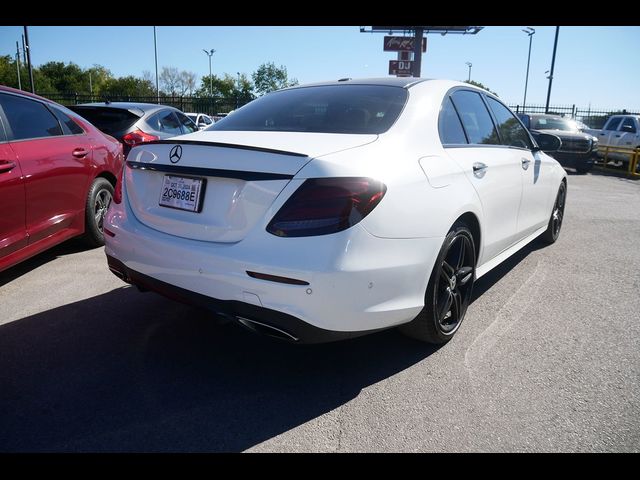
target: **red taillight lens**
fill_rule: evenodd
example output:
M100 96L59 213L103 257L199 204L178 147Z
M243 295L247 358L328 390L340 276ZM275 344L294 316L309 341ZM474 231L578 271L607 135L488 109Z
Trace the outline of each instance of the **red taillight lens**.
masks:
M124 170L126 167L126 165L123 165L119 175L117 179L112 200L114 204L120 204L122 201L122 184L124 180Z
M138 129L134 131L126 134L122 137L123 142L132 147L138 144L155 140L159 140L159 137L154 135L148 134Z
M369 214L378 204L382 199L386 191L386 187L382 182L368 178L360 178L347 177L339 178L308 179L300 187L285 203L267 226L267 231L275 235L285 237L298 237L330 234L344 230L356 224Z

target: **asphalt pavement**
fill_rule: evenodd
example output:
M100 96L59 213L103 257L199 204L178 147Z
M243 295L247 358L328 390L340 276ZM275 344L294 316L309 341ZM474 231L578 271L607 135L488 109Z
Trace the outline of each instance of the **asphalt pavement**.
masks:
M266 452L426 452L467 451L582 452L640 452L640 257L637 246L640 238L640 182L596 173L584 176L570 175L565 220L559 241L550 247L536 241L477 282L473 300L461 329L450 343L438 349L409 339L394 330L333 344L306 346L290 345L252 335L231 324L218 324L206 312L127 286L108 271L103 248L87 250L78 242L70 241L0 274L0 451L181 452L254 451Z

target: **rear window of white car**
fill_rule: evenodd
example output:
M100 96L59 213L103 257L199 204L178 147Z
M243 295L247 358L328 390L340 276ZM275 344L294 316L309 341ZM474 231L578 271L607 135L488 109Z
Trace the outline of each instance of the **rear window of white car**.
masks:
M377 134L387 131L398 117L407 100L407 90L400 87L381 85L327 85L325 86L305 87L273 92L255 100L211 126L208 130L317 132L326 133Z

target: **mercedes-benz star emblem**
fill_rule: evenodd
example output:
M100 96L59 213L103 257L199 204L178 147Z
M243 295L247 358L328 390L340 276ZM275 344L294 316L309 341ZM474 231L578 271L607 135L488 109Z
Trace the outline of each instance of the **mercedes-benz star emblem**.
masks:
M175 145L170 151L169 156L170 162L173 163L177 163L181 159L182 153L182 149L181 145Z

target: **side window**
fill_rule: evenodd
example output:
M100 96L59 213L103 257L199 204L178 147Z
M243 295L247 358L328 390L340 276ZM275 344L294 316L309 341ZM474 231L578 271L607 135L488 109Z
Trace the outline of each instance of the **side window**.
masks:
M603 129L605 130L612 131L616 131L622 120L622 117L611 117Z
M527 129L530 129L531 127L531 120L529 116L530 115L522 114L517 114L518 117L522 122Z
M179 121L182 128L182 133L192 133L198 131L198 129L193 121L185 115L176 111L176 115Z
M487 96L486 98L489 105L495 116L503 145L528 149L532 149L532 145L528 133L509 109L499 102L492 98Z
M439 130L441 143L444 145L459 144L468 144L460 119L449 96L442 106L439 118Z
M625 118L622 124L621 131L626 132L632 133L636 133L637 130L635 126L634 122L632 118Z
M55 136L59 136L63 134L60 124L56 118L42 103L12 95L0 95L0 103L2 106L13 134L13 140L19 140Z
M211 119L208 116L204 115L203 114L202 119L206 125L211 125L213 123Z
M50 108L54 113L62 125L63 131L65 135L75 135L84 133L83 129L70 117L60 110L56 108Z
M488 144L499 145L500 143L496 130L490 115L479 93L465 90L460 90L453 93L451 98L456 109L459 114L468 139L470 144Z
M176 117L172 111L163 111L157 114L156 114L149 119L148 122L154 129L168 134L175 135L180 135L183 133L180 127L180 125Z
M7 139L4 126L3 120L0 116L0 143L3 142L5 142Z

